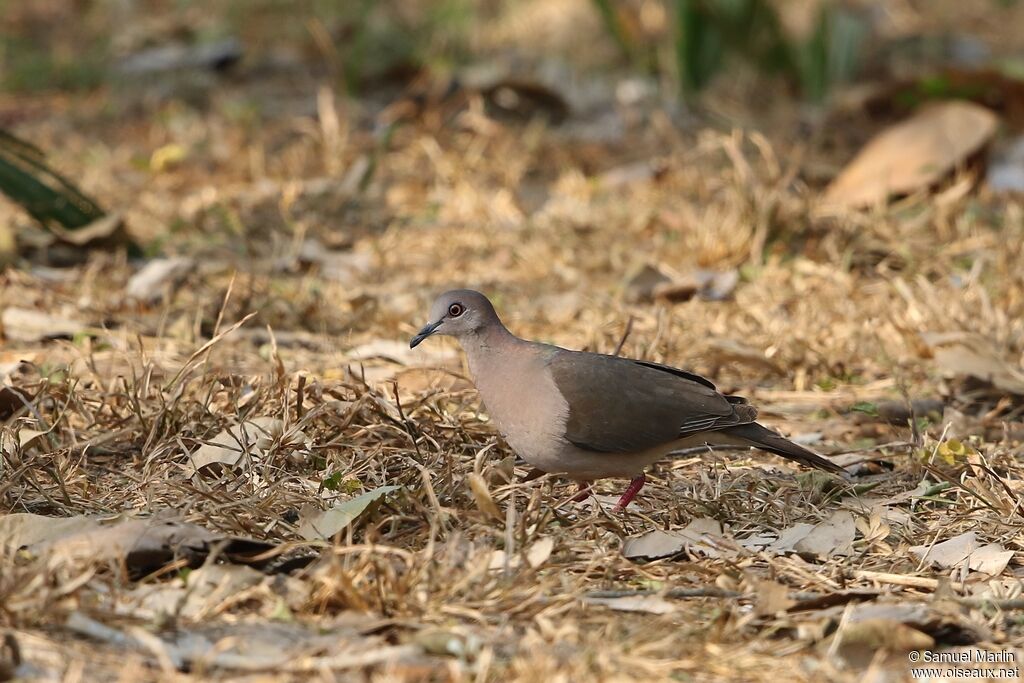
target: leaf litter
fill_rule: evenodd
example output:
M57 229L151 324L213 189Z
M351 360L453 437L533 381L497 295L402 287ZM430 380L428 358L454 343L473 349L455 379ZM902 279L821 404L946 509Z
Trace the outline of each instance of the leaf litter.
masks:
M273 63L288 74L216 80L215 96L112 101L38 94L17 102L45 113L19 118L18 133L37 140L61 139L61 166L88 175L90 190L118 209L133 237L198 265L127 296L129 282L146 267L87 245L63 245L76 258L59 271L28 248L3 276L3 306L37 314L5 328L0 368L21 368L5 380L0 425L0 498L6 515L37 515L31 532L4 530L0 666L59 680L76 674L62 663L81 663L94 678L224 680L248 671L291 681L323 676L416 680L787 679L806 672L859 681L847 646L899 633L897 648L972 643L1020 647L1019 585L1020 406L1014 373L1021 359L1023 225L1017 203L976 191L969 166L990 139L987 124L936 151L934 169L889 140L883 161L905 153L909 183L895 186L890 171L848 185L842 200L879 202L913 192L919 207L818 213L821 195L802 154L816 139L796 144L767 122L803 120L796 108L725 135L699 118L679 127L661 111L615 101L616 83L565 77L559 97L572 105L543 125L527 120L543 93L508 80L485 100L416 98L384 140L373 105L335 92L283 57ZM623 482L598 481L594 505L554 507L575 494L574 485L551 476L530 480L486 420L455 347L442 338L411 353L407 348L434 293L455 284L486 288L517 333L567 346L654 360L693 369L758 405L765 422L787 434L815 434L813 448L874 463L847 489L816 485L781 460L753 451L689 453L655 467L637 504L621 517L608 514ZM942 400L937 418L912 411L902 420L858 422L847 411L858 402L906 404L904 393ZM520 3L515 12L539 11L545 31L517 32L514 44L556 31L563 11L574 35L589 30L568 3ZM968 330L988 346L949 362L920 333ZM926 553L973 531L976 547L942 567ZM914 457L942 444L956 456L951 463ZM608 87L607 107L574 106ZM630 289L629 276L648 264L656 275ZM737 81L721 83L727 102L742 102ZM820 143L831 150L843 131L825 129ZM150 166L161 149L187 153ZM20 224L4 204L3 224ZM587 604L595 591L612 605ZM147 168L125 172L135 157Z

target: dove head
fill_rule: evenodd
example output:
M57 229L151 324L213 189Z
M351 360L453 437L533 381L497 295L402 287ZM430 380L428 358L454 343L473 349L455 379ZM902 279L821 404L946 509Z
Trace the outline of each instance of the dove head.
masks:
M461 341L470 336L478 335L494 326L505 329L490 302L482 293L472 290L461 289L448 291L438 296L431 307L427 324L410 340L410 347L414 348L424 340L435 334L451 336Z

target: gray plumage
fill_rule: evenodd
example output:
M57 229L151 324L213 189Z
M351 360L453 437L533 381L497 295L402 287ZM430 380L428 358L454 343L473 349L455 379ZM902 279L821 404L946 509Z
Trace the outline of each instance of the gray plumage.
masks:
M546 472L561 473L581 481L610 476L639 477L647 466L673 451L702 444L756 447L806 465L842 474L841 467L756 422L757 410L741 397L722 395L711 381L697 375L658 363L570 350L517 338L506 329L485 296L472 290L454 290L439 296L432 307L429 322L411 342L413 347L432 334L456 336L465 351L473 378L493 422L516 452L528 462Z

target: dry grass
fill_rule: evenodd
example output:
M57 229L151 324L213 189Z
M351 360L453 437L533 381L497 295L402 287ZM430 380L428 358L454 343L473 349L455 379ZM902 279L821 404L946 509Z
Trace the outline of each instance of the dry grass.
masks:
M59 153L59 163L109 206L119 207L140 240L196 259L196 266L155 305L131 303L122 292L135 267L118 254L92 253L83 264L58 271L22 264L0 276L1 305L43 310L83 321L83 333L64 341L4 342L0 358L25 401L4 394L0 506L7 513L149 517L195 523L217 533L267 541L283 559L315 556L313 562L286 572L250 572L212 553L201 569L135 577L128 566L6 550L0 575L0 627L16 639L26 679L101 680L693 680L854 679L901 674L907 662L851 626L845 606L866 602L924 609L925 620L889 614L887 624L908 623L943 646L967 641L997 650L1024 646L1016 599L1021 587L1022 480L1019 403L970 397L934 363L922 332L967 331L981 335L1011 364L1024 360L1024 212L1019 202L973 190L912 198L887 211L826 215L799 174L807 149L787 130L729 130L696 119L677 123L646 104L622 111L623 131L598 138L579 119L560 126L489 119L475 100L453 113L442 106L398 127L386 145L369 132L374 107L286 79L212 88L205 107L132 102L130 94L5 96L0 109L48 112L18 124L15 132ZM835 489L761 453L696 454L657 466L636 507L618 517L606 505L567 503L574 489L556 477L529 481L487 424L454 346L432 339L425 351L357 360L368 344L409 339L436 293L452 285L472 286L491 294L510 327L522 336L609 353L632 321L622 353L687 367L760 404L766 421L791 434L821 433L815 448L865 462L851 489ZM675 271L739 268L743 276L730 301L630 302L628 278L648 262ZM918 445L928 454L949 437L970 440L979 453L969 462L923 464L912 452L913 431L849 411L855 403L907 398L941 398L960 415L923 425ZM755 550L734 541L826 519L846 509L860 522L852 554L820 557ZM286 430L233 470L190 475L189 454L228 427L259 415L280 418ZM702 517L725 524L731 545L716 557L697 550L645 564L622 557L622 539L656 529L679 529ZM924 566L908 551L970 531L1017 554L1000 576ZM403 487L328 543L305 542L296 530L305 514L383 485ZM668 596L666 613L613 611L584 599L598 590ZM341 248L340 275L298 253L308 238ZM602 173L639 161L656 161L660 172L620 184L599 181ZM789 610L762 610L769 580L803 603ZM158 170L146 165L153 152L169 144L185 150L181 162ZM374 173L362 191L345 179L349 169L370 160ZM179 662L190 634L217 645ZM268 112L257 126L238 119L243 104ZM289 666L261 665L260 655L286 653ZM947 485L910 496L924 476ZM874 660L840 650L866 641ZM598 497L616 494L623 482L599 482ZM106 114L112 98L126 107L115 122ZM6 205L0 220L23 221ZM21 445L29 428L46 434Z

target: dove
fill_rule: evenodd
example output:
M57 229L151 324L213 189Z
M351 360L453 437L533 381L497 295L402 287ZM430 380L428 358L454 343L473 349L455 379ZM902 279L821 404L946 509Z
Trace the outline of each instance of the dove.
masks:
M413 348L435 334L455 337L465 353L470 373L489 417L508 444L523 460L541 471L575 479L585 492L593 480L614 477L631 479L615 510L624 510L644 486L646 468L675 451L704 445L756 448L814 468L845 475L842 467L757 422L757 409L742 397L722 394L711 381L693 373L655 362L567 349L552 345L521 339L508 330L485 295L467 288L443 292L432 304L427 322L409 342Z

